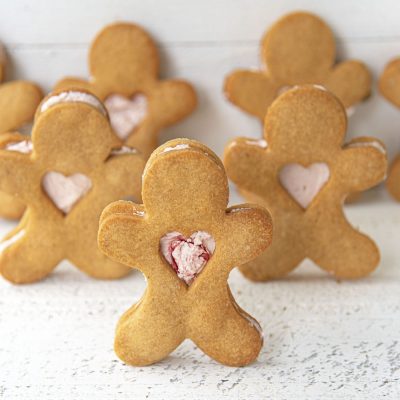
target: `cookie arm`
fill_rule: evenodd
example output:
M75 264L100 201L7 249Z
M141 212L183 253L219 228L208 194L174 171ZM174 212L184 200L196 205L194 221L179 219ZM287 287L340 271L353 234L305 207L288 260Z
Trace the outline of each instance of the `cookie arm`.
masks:
M263 191L270 186L268 179L272 174L267 173L268 163L266 163L266 151L267 143L263 140L259 141L245 138L236 138L227 145L224 152L224 165L228 176L239 188L262 195Z
M246 112L258 118L263 121L268 108L277 96L278 88L265 73L256 71L242 70L236 70L227 77L224 84L224 92L227 99L232 103Z
M338 168L337 173L344 192L349 193L357 191L362 191L370 188L378 184L385 178L387 170L387 160L386 151L383 143L376 139L365 137L361 137L353 140L344 146L343 150L337 164Z
M132 154L124 154L111 156L105 163L105 169L103 179L105 179L107 183L106 188L106 192L112 192L114 200L116 194L120 198L125 198L132 195L136 201L140 201L141 197L141 182L143 170L144 170L145 162L142 156L138 153L134 153ZM112 200L110 197L110 203Z
M261 206L246 204L236 206L232 207L227 210L224 226L224 231L229 233L230 241L230 246L226 253L226 264L232 267L241 265L253 259L264 251L270 245L272 238L272 220L268 211Z
M365 65L361 62L353 60L340 63L335 67L325 83L325 86L339 98L343 104L345 108L347 108L360 102L370 94L372 79L371 74Z
M43 96L40 88L36 85L27 81L11 81L0 86L0 134L12 130L14 130L31 121L40 102Z
M96 95L97 96L99 96L94 85L87 81L79 78L71 77L67 77L63 79L59 81L58 81L54 87L54 91L62 91L72 89L83 89L88 91Z
M194 89L188 82L177 80L166 80L157 85L151 95L151 112L155 119L155 124L160 128L173 124L183 119L191 113L192 113L197 105L197 97Z
M143 243L143 239L149 236L149 229L145 221L144 208L140 205L126 201L116 201L105 208L101 216L100 220L98 236L98 244L101 251L111 259L120 263L131 267L140 269L144 273L148 272L143 269L143 266L148 265L146 262L150 252L149 248Z

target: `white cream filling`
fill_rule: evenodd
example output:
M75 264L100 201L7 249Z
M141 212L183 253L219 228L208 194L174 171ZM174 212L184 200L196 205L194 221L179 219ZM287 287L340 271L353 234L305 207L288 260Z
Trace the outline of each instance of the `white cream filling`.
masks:
M359 141L361 142L354 142L347 145L346 147L350 148L365 147L371 147L375 148L383 154L386 155L386 150L382 144L380 142L376 141L369 141L363 142Z
M289 85L285 85L281 87L280 87L277 92L278 97L282 94L291 89L294 89L300 87L299 85L295 85L291 86ZM345 109L347 117L351 117L355 113L356 109L356 104L345 108ZM313 84L312 86L316 89L318 89L326 92L327 90L324 86L317 84Z
M171 147L167 147L162 150L162 153L173 151L187 149L188 149L191 147L187 144L178 144L178 145Z
M167 152L179 150L189 149L191 145L187 144L178 144L178 145L171 147L167 147L160 152L161 154ZM142 181L147 172L148 168L150 168L150 164L151 163L147 162L143 172L142 175Z
M235 308L240 315L247 320L247 321L250 325L251 326L257 330L261 338L263 338L263 332L261 327L257 320L252 317L239 308L234 299L232 299L232 302Z
M25 231L26 230L22 229L13 236L8 239L1 242L0 243L0 253L1 253L6 249L23 237L25 233Z
M32 152L33 150L33 144L31 140L28 139L17 142L11 142L7 143L4 149L9 151L20 152L18 153L28 154Z
M138 210L134 210L133 213L138 216L143 217L145 216L145 212L143 211Z
M114 149L113 148L110 154L112 156L114 156L128 154L134 154L138 153L137 149L132 147L126 146L122 146L122 147Z
M250 207L236 207L234 208L229 210L229 213L234 213L244 211L249 211L254 209Z
M253 145L260 147L265 149L266 147L267 149L268 145L267 141L263 139L258 139L260 140L246 140L246 144Z
M347 117L352 117L350 116L354 115L356 108L355 106L351 106L347 108L346 107L346 111Z
M73 103L77 102L89 104L99 110L103 115L107 116L107 111L103 105L95 96L85 92L73 91L65 91L67 92L62 92L49 97L42 103L40 108L40 112L44 112L54 105L62 103Z

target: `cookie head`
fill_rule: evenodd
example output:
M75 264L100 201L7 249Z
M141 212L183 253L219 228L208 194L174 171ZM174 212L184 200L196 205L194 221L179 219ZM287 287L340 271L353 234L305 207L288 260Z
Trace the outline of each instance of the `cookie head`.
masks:
M304 12L296 12L285 16L275 23L272 27L265 35L262 41L262 58L269 71L276 81L282 85L292 85L306 83L313 83L322 82L329 71L334 62L335 56L335 43L333 35L328 26L319 18L312 14Z
M210 204L215 212L224 212L228 202L228 185L226 175L222 164L216 155L199 143L191 140L181 139L170 141L156 150L149 160L144 171L142 196L148 212L154 215L159 214L176 216L176 210L179 209L180 219L188 218L192 219L196 214L201 215L210 212ZM160 205L160 198L164 200L164 204Z
M265 122L264 135L269 147L275 150L282 151L290 156L296 156L307 153L330 146L341 146L346 130L347 120L345 111L337 98L320 86L306 85L288 90L277 99L268 110Z
M158 76L159 62L157 49L151 37L142 29L138 26L130 23L116 23L107 27L101 31L94 41L89 54L89 68L94 81L101 81L103 86L109 85L113 92L132 94L132 88L136 90L141 87L146 88L148 81L154 80ZM128 83L131 87L126 87Z
M91 166L103 161L108 157L110 148L116 139L110 127L106 110L100 101L93 95L86 92L70 90L49 95L41 103L36 114L32 135L34 153L56 169L68 170L72 167L86 172Z
M400 108L400 58L397 58L388 63L385 68L379 80L379 89L382 95L389 101L396 106Z

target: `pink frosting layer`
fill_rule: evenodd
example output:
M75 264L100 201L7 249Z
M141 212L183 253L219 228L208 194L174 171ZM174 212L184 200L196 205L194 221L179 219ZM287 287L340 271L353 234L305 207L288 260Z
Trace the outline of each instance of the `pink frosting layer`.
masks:
M160 239L160 245L163 256L172 267L180 279L184 280L187 285L189 285L193 282L195 278L202 270L214 252L215 248L215 242L211 235L203 231L196 231L188 239L178 232L172 232L168 233Z

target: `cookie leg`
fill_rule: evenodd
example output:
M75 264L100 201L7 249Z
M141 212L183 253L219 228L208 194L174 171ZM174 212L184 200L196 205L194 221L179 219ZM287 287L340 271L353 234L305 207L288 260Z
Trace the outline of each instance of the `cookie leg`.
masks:
M40 231L36 232L29 230L23 220L21 223L13 232L13 236L10 236L1 243L0 267L0 271L3 277L11 282L19 284L26 283L31 283L42 279L49 275L63 258L58 246L46 237Z
M338 278L347 279L353 279L362 277L367 275L375 269L379 263L380 257L379 250L374 242L367 236L357 231L343 218L343 221L338 221L337 226L330 226L330 230L324 230L323 243L315 243L314 248L310 257L315 262L322 268Z
M296 268L304 258L304 253L300 241L285 237L279 234L278 228L275 230L271 246L262 254L253 260L243 265L239 268L245 277L253 281L266 281L268 280L282 278Z
M70 251L70 255L68 258L76 267L91 277L99 279L118 279L127 275L132 269L124 265L111 260L100 251L97 246L79 245L72 251Z
M138 366L150 365L167 357L184 339L184 326L178 322L174 315L175 310L173 305L167 302L153 301L148 300L141 301L130 308L120 319L117 326L114 346L116 353L121 360L128 364ZM147 291L145 297L150 295Z
M229 287L227 287L225 298L221 298L216 302L207 305L201 310L196 309L196 315L202 317L193 319L189 336L201 350L215 360L223 364L231 366L244 366L254 361L257 357L261 349L263 342L263 338L260 326L256 320L242 310L236 303L231 294Z

